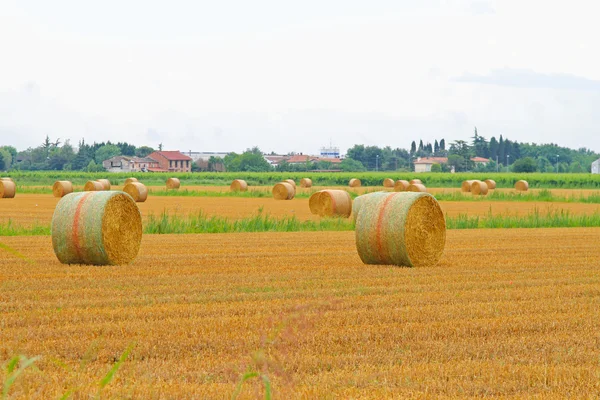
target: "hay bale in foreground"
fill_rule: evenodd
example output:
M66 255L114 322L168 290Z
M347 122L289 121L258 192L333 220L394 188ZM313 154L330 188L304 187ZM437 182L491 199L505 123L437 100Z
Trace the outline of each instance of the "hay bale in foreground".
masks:
M146 202L148 194L148 190L146 186L139 182L131 182L124 186L123 191L131 196L135 202Z
M96 181L101 183L103 187L103 190L110 190L111 188L111 184L109 180L107 179L97 179Z
M302 178L300 181L300 187L303 188L311 188L312 186L312 180L309 178Z
M244 191L244 192L248 190L248 185L246 181L244 180L238 179L234 179L230 186L230 190L236 192L240 191Z
M354 222L356 222L359 212L361 209L363 205L365 199L369 198L369 199L377 197L383 197L387 196L391 192L386 192L383 191L379 192L370 193L367 195L362 195L355 198L353 202L352 209L352 214Z
M350 187L359 187L361 186L361 182L360 179L355 178L351 178L353 179L350 179L349 184Z
M385 178L383 181L383 186L389 188L393 188L395 184L394 180L389 178Z
M426 193L376 193L363 195L361 200L360 211L357 216L355 237L357 250L362 261L366 264L389 264L414 267L433 266L437 264L443 253L446 237L446 226L443 213L438 203L434 197Z
M84 186L84 191L102 191L104 190L104 186L100 182L96 181L88 181Z
M125 179L124 186L125 186L130 183L137 182L139 182L137 178L132 177Z
M410 184L406 191L411 192L426 192L426 187L422 184Z
M528 191L529 187L529 185L527 181L523 180L518 180L515 185L515 189L518 191Z
M14 198L16 194L16 187L15 183L11 180L0 180L0 198Z
M466 180L462 182L461 187L461 191L467 193L467 192L471 192L471 187L474 181L476 180Z
M293 186L288 182L282 182L275 184L272 190L272 195L275 200L290 200L294 198L295 194L295 190Z
M404 180L399 180L395 182L394 187L394 191L398 192L402 192L407 190L410 185L410 184L408 181Z
M169 189L179 189L180 187L180 180L177 178L168 178L166 182L166 188Z
M12 178L8 177L2 177L1 176L0 181L6 181L4 180L14 182Z
M417 184L423 184L421 180L419 179L412 179L409 183L410 185Z
M488 189L492 189L490 190L496 189L496 183L495 181L490 179L487 179L484 181L488 187Z
M333 216L348 217L352 214L352 199L349 193L344 190L323 190L313 194L309 200L309 206L312 213L317 215L331 217Z
M54 196L54 197L61 198L64 196L73 192L73 186L71 182L69 181L56 181L53 185L52 191Z
M471 185L471 193L475 196L480 195L484 196L488 194L488 187L486 183L478 180L475 180Z
M129 263L137 256L140 246L142 235L142 223L140 211L131 197L125 193L118 191L100 191L72 193L64 196L59 202L54 212L52 223L52 242L54 251L61 264L117 265Z

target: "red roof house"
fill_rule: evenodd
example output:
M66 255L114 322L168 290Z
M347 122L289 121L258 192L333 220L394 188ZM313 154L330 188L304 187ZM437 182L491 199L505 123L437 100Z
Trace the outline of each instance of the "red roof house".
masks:
M165 170L171 172L191 172L191 164L193 160L189 157L185 155L178 151L156 151L148 155L148 157L158 161L161 170Z

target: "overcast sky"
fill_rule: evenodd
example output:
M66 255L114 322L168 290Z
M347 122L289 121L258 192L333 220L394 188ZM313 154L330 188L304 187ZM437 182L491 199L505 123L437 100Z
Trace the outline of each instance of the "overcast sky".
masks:
M238 151L257 145L264 151L318 153L319 148L332 142L344 151L354 143L409 148L411 140L470 140L474 125L485 138L501 135L523 142L552 142L575 148L587 147L600 152L600 24L596 23L600 5L593 1L491 0L279 0L163 1L141 0L0 0L0 145L12 144L21 149L41 144L46 135L77 143L83 136L88 141L123 141L155 147L162 142L165 150Z

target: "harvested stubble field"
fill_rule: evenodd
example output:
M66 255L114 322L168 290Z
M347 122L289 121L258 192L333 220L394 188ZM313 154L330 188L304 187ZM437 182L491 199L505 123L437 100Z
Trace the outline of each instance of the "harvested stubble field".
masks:
M600 324L600 254L597 250L598 229L496 230L449 231L446 253L437 267L416 269L363 265L355 252L353 232L204 235L146 235L138 258L132 265L117 267L89 267L60 265L52 253L49 237L1 237L0 255L0 361L18 354L42 357L16 380L9 393L16 398L57 398L69 392L77 399L99 394L99 383L129 345L135 346L112 380L101 392L102 398L230 398L244 373L257 371L270 380L274 398L355 398L493 396L532 398L592 398L600 392L599 336ZM240 399L264 396L262 380L255 378L243 383Z

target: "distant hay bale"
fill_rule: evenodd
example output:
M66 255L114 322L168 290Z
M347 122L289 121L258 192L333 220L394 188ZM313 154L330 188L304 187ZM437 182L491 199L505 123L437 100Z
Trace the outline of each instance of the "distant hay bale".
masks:
M104 186L100 182L96 181L89 181L85 184L84 189L84 191L102 191L104 190Z
M411 192L426 192L426 187L422 184L417 184L410 184L406 191Z
M177 178L168 178L166 182L166 188L169 189L179 189L180 187L180 180Z
M360 179L355 178L351 178L353 179L350 179L349 184L350 187L359 187L361 186L361 182Z
M295 189L290 183L286 181L287 182L282 182L275 184L272 190L272 195L275 200L290 200L294 198L295 194Z
M382 264L414 267L433 266L437 264L443 253L446 237L446 226L443 213L438 203L434 197L426 193L417 193L403 192L401 193L374 193L361 196L360 212L357 214L355 235L357 251L362 261L366 264Z
M96 181L101 183L103 187L103 190L110 190L111 188L111 184L109 180L107 179L97 179Z
M246 181L244 180L238 179L233 180L233 181L230 186L230 190L236 192L247 191L248 189L248 185Z
M395 184L394 180L389 178L385 178L383 181L383 186L389 188L393 188Z
M474 195L480 195L484 196L488 194L488 189L489 189L486 183L478 180L475 180L471 185L471 193Z
M137 182L139 182L137 178L131 177L129 178L127 178L124 183L124 186L130 183Z
M415 184L422 184L422 181L419 179L413 179L408 183L412 185Z
M15 183L11 180L0 180L0 198L14 198L16 194L16 187Z
M134 260L139 251L142 235L142 221L140 212L136 204L130 196L120 191L75 192L64 196L58 203L54 212L51 229L53 249L60 262L64 264L116 265L126 264Z
M404 180L399 180L395 182L394 187L394 191L398 192L402 192L407 190L410 185L410 184L408 181Z
M73 186L71 182L69 181L56 181L53 186L52 190L54 197L60 198L68 194L73 192Z
M292 179L287 179L282 182L286 182L290 184L294 189L295 191L296 189L296 184L294 180Z
M139 182L132 182L124 185L123 191L131 196L135 202L146 202L148 194L148 190L146 186Z
M461 191L464 192L471 192L471 187L473 182L475 182L475 180L466 180L462 182L461 187Z
M312 180L309 178L302 178L300 181L300 187L303 188L311 188L312 186Z
M488 189L496 189L496 183L495 181L490 179L487 179L484 181L488 187Z
M529 185L527 181L523 180L518 180L515 185L515 189L518 191L528 191L529 187Z
M349 193L344 190L322 190L313 194L309 200L309 207L312 213L317 215L330 217L334 216L345 217L349 217L352 212L352 199Z

